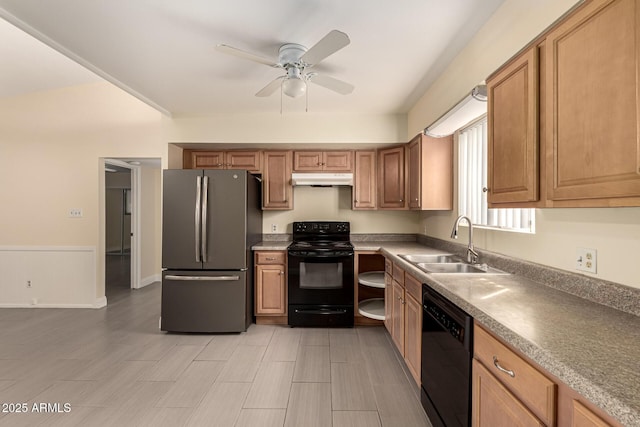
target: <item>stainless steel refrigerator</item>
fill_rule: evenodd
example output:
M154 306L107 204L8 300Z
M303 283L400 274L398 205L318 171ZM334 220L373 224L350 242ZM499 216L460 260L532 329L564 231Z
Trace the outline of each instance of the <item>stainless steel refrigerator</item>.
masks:
M161 330L177 332L201 332L206 333L246 331L252 320L253 310L253 259L251 246L262 240L261 188L257 178L245 171L237 170L164 170L163 175L163 213Z

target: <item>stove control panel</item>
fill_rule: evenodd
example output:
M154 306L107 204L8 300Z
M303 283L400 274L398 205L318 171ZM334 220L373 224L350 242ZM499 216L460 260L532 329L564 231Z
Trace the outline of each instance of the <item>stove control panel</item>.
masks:
M312 222L309 221L305 222L293 222L293 233L316 234L348 234L350 231L350 222Z

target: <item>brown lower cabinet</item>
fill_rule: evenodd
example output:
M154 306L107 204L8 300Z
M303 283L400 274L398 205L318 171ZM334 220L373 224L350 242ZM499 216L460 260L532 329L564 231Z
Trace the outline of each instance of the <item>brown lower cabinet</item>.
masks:
M287 305L286 286L286 251L255 251L255 307L256 323L286 324Z
M404 358L406 364L416 383L420 386L421 364L421 346L422 322L421 283L398 266L387 261L385 276L385 326L390 332L392 339L400 353ZM391 272L389 272L389 264L391 264Z
M472 380L472 423L474 427L548 426L573 427L622 427L619 423L588 401L577 392L512 348L508 346L476 323L474 327L474 354Z
M480 363L474 359L473 362L473 426L480 426L503 427L518 426L544 427L546 425L539 420L499 381Z

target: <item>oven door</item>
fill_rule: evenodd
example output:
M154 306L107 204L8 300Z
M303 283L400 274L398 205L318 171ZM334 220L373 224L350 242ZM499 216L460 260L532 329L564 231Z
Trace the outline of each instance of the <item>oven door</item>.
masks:
M354 318L354 257L353 252L335 252L327 253L307 251L301 252L289 251L288 258L288 323L292 326L353 326Z
M290 304L295 304L352 305L354 300L354 256L352 252L331 252L327 253L308 251L300 252L290 251L288 255L288 300Z

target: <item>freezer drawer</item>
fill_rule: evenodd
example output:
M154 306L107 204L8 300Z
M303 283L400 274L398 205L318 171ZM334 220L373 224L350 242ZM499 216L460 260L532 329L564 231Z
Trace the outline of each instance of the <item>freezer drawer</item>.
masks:
M195 332L206 333L229 332L245 332L251 322L251 303L247 285L247 276L245 271L174 271L168 270L163 272L162 287L161 320L161 330L175 332Z

